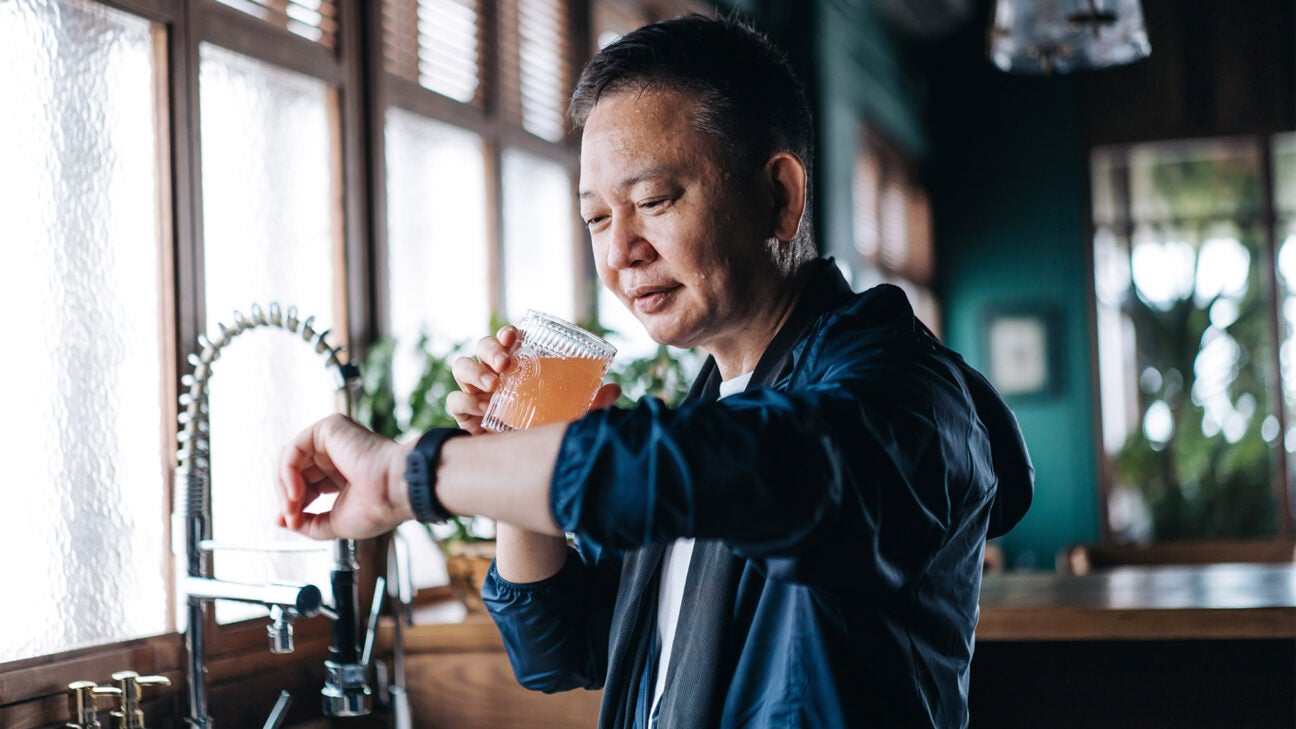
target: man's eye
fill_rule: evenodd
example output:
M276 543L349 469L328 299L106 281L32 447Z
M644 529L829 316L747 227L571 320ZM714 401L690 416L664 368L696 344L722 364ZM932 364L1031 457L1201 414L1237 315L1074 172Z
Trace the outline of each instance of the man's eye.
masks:
M592 227L604 220L606 216L593 216L585 220L586 227Z
M666 198L661 198L659 199L653 199L644 201L639 204L640 207L644 209L651 209L660 207L670 201Z

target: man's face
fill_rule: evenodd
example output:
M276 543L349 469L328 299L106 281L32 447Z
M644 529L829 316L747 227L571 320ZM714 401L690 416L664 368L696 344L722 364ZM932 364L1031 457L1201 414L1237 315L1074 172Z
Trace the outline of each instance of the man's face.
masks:
M696 102L690 95L669 91L629 92L602 97L589 116L583 132L579 194L581 213L590 231L595 262L600 279L635 315L656 341L680 347L705 346L717 337L740 335L749 311L760 305L753 289L762 265L769 266L763 238L769 234L753 181L723 167L717 144L691 124Z

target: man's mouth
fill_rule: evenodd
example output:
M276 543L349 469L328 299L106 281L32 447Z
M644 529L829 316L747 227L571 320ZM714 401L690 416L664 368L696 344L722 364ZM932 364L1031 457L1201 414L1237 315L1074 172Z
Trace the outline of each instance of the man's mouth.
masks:
M635 310L642 314L652 314L660 311L667 306L674 292L680 288L680 283L661 286L643 286L632 288L626 292L630 299Z

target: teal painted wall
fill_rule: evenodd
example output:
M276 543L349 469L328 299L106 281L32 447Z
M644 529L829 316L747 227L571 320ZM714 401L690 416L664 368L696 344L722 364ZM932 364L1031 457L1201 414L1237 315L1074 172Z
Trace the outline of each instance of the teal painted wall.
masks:
M957 36L920 42L899 35L864 2L789 3L778 0L749 0L740 9L787 51L810 88L817 117L816 224L820 247L829 254L853 243L852 168L865 122L919 165L932 199L945 339L975 366L985 370L981 318L987 306L1030 301L1057 308L1063 378L1056 397L1012 402L1038 472L1036 500L1024 521L1000 541L1011 567L1053 569L1056 551L1070 544L1099 538L1099 503L1093 422L1096 397L1090 367L1086 144L1080 90L1074 78L1023 79L996 72L984 57L984 19L973 19Z

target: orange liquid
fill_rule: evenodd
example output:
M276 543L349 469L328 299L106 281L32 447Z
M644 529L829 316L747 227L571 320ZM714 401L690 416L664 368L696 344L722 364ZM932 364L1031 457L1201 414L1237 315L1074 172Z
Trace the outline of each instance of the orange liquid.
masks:
M541 356L528 358L529 362L522 363L518 357L501 376L501 390L490 405L494 415L507 429L521 429L558 422L570 422L586 414L608 364L601 360L582 358L565 359Z

